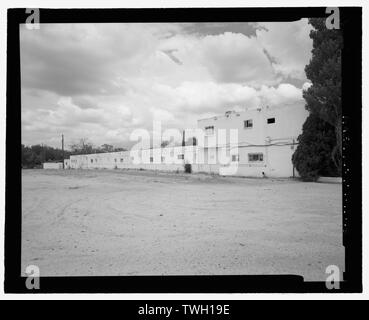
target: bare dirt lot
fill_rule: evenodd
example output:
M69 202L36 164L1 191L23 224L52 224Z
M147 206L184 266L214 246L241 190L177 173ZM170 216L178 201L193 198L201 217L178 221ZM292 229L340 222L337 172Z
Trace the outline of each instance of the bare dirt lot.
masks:
M274 274L295 274L304 276L306 281L326 279L325 268L330 265L338 265L343 272L344 264L344 248L342 244L341 184L309 183L289 180L259 179L137 171L109 170L22 170L22 271L30 264L40 266L41 276L166 275Z

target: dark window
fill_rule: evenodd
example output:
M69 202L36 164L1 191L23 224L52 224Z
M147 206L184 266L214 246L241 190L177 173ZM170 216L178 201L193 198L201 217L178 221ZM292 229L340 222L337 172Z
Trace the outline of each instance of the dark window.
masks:
M120 162L123 162L125 160L122 158L121 157Z
M239 155L232 155L232 162L239 162Z
M91 163L93 163L93 159L91 159Z
M179 154L178 157L178 159L184 159L184 155L183 154Z
M213 135L214 133L214 126L208 126L206 127L205 128L205 133L208 135Z
M248 119L250 120L245 120L244 123L244 128L251 128L253 127L253 123L252 119Z
M249 162L262 162L263 160L263 154L261 153L249 153L248 156Z
M272 124L275 123L275 118L268 118L267 121L268 124Z
M153 163L153 157L150 157L150 162Z

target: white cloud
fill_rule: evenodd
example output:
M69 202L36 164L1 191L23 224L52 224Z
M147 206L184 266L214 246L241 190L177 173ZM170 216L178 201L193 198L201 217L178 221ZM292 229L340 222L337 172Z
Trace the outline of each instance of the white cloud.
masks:
M274 69L283 75L303 80L306 79L304 68L309 62L311 55L312 45L312 41L309 36L308 36L312 27L307 23L307 19L303 19L298 21L287 23L275 22L259 23L260 26L265 27L256 31L258 41L267 51L275 61L273 64Z
M305 82L302 87L303 90L307 90L311 85L312 87L312 83L310 82Z
M131 131L137 128L152 129L152 119L162 119L164 127L195 127L197 119L207 115L222 114L227 110L235 109L239 110L264 104L276 106L285 104L302 103L302 90L287 82L290 76L305 80L303 68L310 56L308 34L309 28L305 21L289 23L263 24L269 31L259 28L254 35L237 32L237 26L232 25L231 32L224 32L228 25L222 24L220 33L203 34L210 27L202 28L200 32L187 33L188 29L197 29L196 25L189 28L184 24L59 24L42 25L36 33L21 29L22 109L22 141L27 144L46 143L59 146L59 134L64 133L67 141L75 141L85 136L96 144L109 143L126 144Z
M258 40L254 37L248 37L242 34L228 32L221 35L204 37L201 42L200 49L203 55L203 62L217 81L224 82L244 83L257 85L261 82L267 84L271 84L275 82L275 76L274 71Z
M257 93L260 98L262 103L266 105L273 106L279 106L295 104L303 102L302 90L290 84L281 84L276 88L263 86L259 92Z

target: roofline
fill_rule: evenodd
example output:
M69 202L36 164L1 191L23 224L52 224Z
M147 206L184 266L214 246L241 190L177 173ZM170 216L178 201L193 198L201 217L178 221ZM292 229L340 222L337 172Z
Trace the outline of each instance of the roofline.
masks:
M264 109L265 110L270 109L268 110L281 109L291 107L298 106L298 104L284 104L284 105L276 107L270 107L269 105L249 108L242 111L238 111L230 110L234 114L241 114L246 113L250 111L260 111ZM198 119L197 122L207 120L211 120L217 118L222 118L226 117L225 113L215 116L211 117ZM305 108L305 106L302 107Z

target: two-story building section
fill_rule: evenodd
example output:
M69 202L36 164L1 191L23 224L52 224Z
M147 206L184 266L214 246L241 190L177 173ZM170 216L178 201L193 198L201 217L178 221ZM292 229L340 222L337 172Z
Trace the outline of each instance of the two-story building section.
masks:
M203 171L217 171L222 165L220 158L220 152L224 152L221 147L224 146L224 138L220 139L219 131L225 131L227 136L226 140L226 144L231 160L237 167L237 171L236 175L245 176L264 177L292 177L298 175L292 164L292 156L297 145L297 138L302 131L302 127L308 115L308 111L303 106L290 105L282 107L274 108L269 106L250 109L242 112L228 111L224 115L198 120L198 128L203 129L205 133L204 146L204 160ZM230 137L232 129L237 129L237 144L233 143Z

